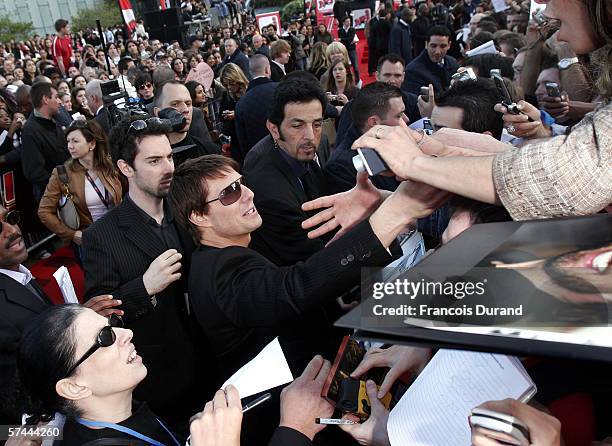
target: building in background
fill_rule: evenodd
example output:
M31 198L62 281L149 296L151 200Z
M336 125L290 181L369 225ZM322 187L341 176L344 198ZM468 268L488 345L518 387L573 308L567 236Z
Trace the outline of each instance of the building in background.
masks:
M22 22L32 22L36 33L40 35L51 34L55 33L54 25L55 19L64 18L70 21L72 17L76 15L79 10L92 7L101 2L101 0L0 0L0 15L8 15L12 20Z

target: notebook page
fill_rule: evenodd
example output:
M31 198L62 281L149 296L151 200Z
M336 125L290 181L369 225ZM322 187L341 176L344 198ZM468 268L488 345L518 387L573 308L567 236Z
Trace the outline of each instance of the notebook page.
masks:
M387 427L392 446L408 445L413 446L470 446L471 440L468 419L471 409L486 401L513 398L519 399L533 387L533 382L512 362L512 357L495 354L454 350L440 350L402 397L390 414Z

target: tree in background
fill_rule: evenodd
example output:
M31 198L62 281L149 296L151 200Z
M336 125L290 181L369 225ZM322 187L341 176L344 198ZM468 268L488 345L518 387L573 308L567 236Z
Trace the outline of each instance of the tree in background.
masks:
M13 40L17 41L24 40L30 37L34 34L34 27L32 22L13 22L8 15L0 16L0 42L9 42Z
M76 31L82 30L86 28L96 28L96 19L100 20L101 24L103 28L114 25L118 23L123 23L120 9L117 1L105 0L104 2L100 2L93 7L79 10L77 14L72 18L71 22L72 28Z

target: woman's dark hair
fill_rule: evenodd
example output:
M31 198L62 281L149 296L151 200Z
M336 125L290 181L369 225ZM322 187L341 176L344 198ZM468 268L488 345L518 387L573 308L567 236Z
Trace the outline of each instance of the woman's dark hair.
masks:
M171 67L174 72L180 76L183 76L185 73L185 66L183 63L183 69L179 74L175 69L175 62L180 61L181 63L183 62L181 58L174 58L171 63Z
M19 377L26 394L26 413L31 414L27 424L35 424L39 421L49 421L56 412L72 417L78 416L75 404L59 396L56 391L56 383L65 378L75 361L76 343L74 328L74 323L78 315L84 310L80 305L69 304L52 306L32 320L21 339L18 360Z
M337 65L342 64L346 71L345 94L349 92L355 88L355 85L349 64L342 60L331 63L328 69L328 77L327 81L326 90L333 93L337 93L337 88L335 79L333 75L333 70Z
M94 156L93 161L93 168L112 178L119 178L118 172L114 167L109 151L106 134L98 122L94 120L88 120L83 123L79 123L75 125L71 124L65 131L66 138L72 131L80 130L85 138L87 142L96 141L96 145L93 152Z
M198 86L202 86L202 84L194 80L192 80L185 83L185 86L188 90L191 97L193 103L195 104L196 96L196 90Z
M73 78L71 83L73 84L70 86L74 88L76 84L75 83L78 78L82 77L86 82L87 84L87 79L81 74L78 75L74 77L76 78Z

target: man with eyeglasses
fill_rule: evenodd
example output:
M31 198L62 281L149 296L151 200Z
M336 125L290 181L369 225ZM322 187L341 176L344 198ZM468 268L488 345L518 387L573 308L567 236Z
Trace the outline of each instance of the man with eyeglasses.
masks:
M157 117L145 119L135 117L124 119L114 126L110 134L109 145L113 160L129 184L129 192L120 204L87 229L83 235L84 265L86 284L86 298L103 292L121 296L125 325L134 331L134 343L145 359L149 374L136 390L136 399L147 401L156 413L179 431L184 431L190 415L197 410L204 397L203 387L208 383L203 377L213 366L199 367L188 315L185 278L194 244L178 225L165 202L173 177L174 165L172 150L167 135L172 129Z
M18 211L9 211L0 205L0 424L21 424L21 401L23 397L16 364L19 341L28 323L52 304L49 298L27 268L23 264L27 261L28 254L19 225L20 216ZM113 308L120 303L107 294L90 299L87 306L104 316L115 313L122 314L121 310Z
M219 380L223 381L256 355L269 342L279 335L283 350L294 373L299 373L314 355L325 348L315 326L306 326L302 323L307 313L335 300L337 296L359 284L362 268L388 265L401 251L394 238L418 218L430 214L448 195L421 183L404 182L371 217L325 248L294 266L278 267L249 247L252 233L263 224L254 201L254 192L245 185L234 161L219 155L210 155L184 162L176 171L168 199L176 216L200 245L193 253L188 283L194 313L211 346L219 366ZM247 438L255 444L254 435L266 437L266 426L259 424Z

